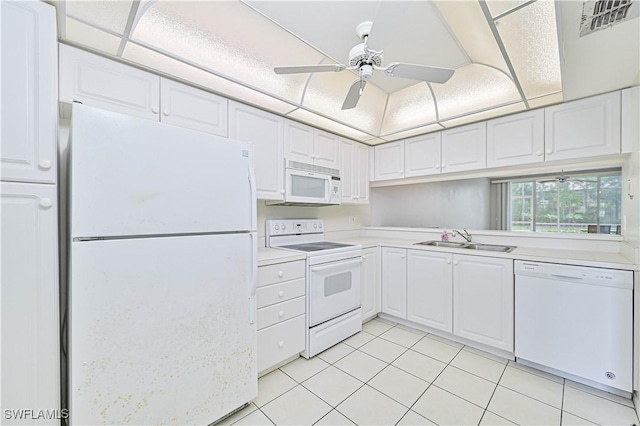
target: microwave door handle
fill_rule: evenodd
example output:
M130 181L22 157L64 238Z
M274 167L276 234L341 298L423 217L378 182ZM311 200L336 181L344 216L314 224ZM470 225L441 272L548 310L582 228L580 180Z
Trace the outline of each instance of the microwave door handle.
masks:
M363 259L359 258L354 260L346 262L334 263L329 265L323 266L312 267L310 272L320 272L332 269L344 267L363 263L362 262L362 260Z
M329 177L329 178L325 180L326 194L326 203L329 203L331 200L331 177Z

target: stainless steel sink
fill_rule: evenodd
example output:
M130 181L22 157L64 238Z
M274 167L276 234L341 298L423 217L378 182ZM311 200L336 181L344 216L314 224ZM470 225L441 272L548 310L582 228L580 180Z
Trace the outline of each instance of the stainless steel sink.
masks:
M440 247L455 248L461 248L465 249L485 251L502 252L506 253L510 252L517 247L512 246L496 245L491 244L469 243L454 242L438 241L424 241L413 244L416 245L420 245Z

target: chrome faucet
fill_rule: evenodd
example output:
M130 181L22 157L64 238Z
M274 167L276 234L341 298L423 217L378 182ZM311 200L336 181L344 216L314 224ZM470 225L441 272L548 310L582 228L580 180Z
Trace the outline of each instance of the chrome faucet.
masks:
M464 227L462 232L458 230L453 229L453 237L459 235L463 238L469 243L471 243L472 239L472 237Z

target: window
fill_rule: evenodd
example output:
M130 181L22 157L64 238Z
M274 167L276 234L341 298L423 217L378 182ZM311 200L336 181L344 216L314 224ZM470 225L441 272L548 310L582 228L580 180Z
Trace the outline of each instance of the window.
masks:
M506 207L504 228L515 231L581 233L620 234L621 214L621 176L620 169L603 172L562 173L557 176L534 177L513 179L500 182L507 185Z

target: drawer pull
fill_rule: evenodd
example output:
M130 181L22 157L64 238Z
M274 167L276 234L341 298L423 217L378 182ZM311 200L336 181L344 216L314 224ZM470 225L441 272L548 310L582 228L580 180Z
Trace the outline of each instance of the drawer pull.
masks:
M283 311L279 311L278 315L281 319L284 315L284 312Z
M284 291L279 291L278 295L280 298L284 297Z
M281 340L278 344L279 347L282 348L284 347L284 342L282 341Z
M279 277L282 278L284 274L284 273L283 271L279 271L278 274Z

